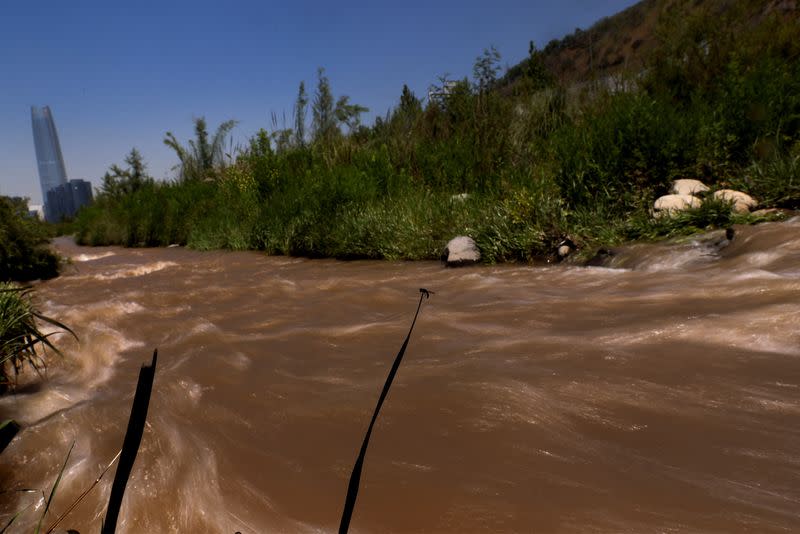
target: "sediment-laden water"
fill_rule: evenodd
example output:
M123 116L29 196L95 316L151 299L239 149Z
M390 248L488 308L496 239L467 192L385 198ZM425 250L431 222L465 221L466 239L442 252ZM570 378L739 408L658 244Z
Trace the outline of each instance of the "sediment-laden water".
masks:
M269 257L256 253L199 252L182 249L81 248L62 240L57 247L74 261L64 276L37 286L42 310L74 327L81 342L62 339L65 358L52 361L46 382L0 400L0 416L18 419L25 427L0 458L1 489L38 488L49 490L72 442L76 444L54 503L54 518L88 486L121 447L139 368L159 348L159 362L146 431L124 502L118 532L333 532L338 525L350 472L386 374L409 326L422 286L436 292L423 308L404 361L373 434L351 532L779 532L800 530L800 221L740 228L729 245L720 234L682 244L632 247L611 259L612 268L501 266L448 270L435 263L347 262ZM98 531L110 489L109 475L63 523L84 533ZM42 509L41 494L2 493L1 524L16 510L35 502L15 525L28 533Z

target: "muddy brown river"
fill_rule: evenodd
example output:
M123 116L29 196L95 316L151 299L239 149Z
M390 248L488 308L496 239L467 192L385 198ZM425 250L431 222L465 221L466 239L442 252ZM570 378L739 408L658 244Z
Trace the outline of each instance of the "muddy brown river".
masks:
M74 327L80 342L61 337L64 359L52 358L46 381L0 399L0 418L16 418L24 428L0 458L0 490L32 488L49 491L71 444L75 444L47 524L88 487L121 446L140 365L158 348L159 358L147 427L123 504L117 532L196 533L335 532L340 519L350 473L383 382L410 325L422 286L436 292L423 306L405 358L373 432L350 532L408 532L798 532L800 521L800 219L740 228L729 244L721 233L669 245L627 247L606 267L501 265L447 270L437 263L313 260L266 256L252 252L201 252L183 249L82 248L63 240L56 245L73 263L60 278L37 285L42 310ZM0 526L28 505L10 531L32 532L44 506L41 493L0 493ZM110 491L113 469L61 526L98 533Z

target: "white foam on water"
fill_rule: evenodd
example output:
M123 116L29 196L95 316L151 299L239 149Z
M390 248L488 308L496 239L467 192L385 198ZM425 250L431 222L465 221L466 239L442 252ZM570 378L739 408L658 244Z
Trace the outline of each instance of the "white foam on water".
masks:
M390 323L382 322L369 322L354 325L323 328L319 329L320 334L333 337L349 336L362 333L368 330L373 330L382 327L389 327L394 326Z
M83 307L77 312L86 315L98 315L104 318L106 321L116 319L122 316L146 311L144 307L135 301L118 300L114 300L109 302L102 302L94 303Z
M787 278L786 276L769 271L758 269L754 269L756 270L742 272L742 273L734 275L728 280L734 282L750 280L766 280L770 279L774 280Z
M136 267L108 273L103 273L90 276L91 278L102 281L113 280L123 278L130 278L142 276L173 267L177 266L177 263L170 261L160 261L142 265Z
M97 388L109 381L115 372L117 363L125 351L145 346L143 342L128 338L120 332L104 323L93 322L81 330L79 342L59 343L63 354L63 359L51 354L48 375L40 390L25 395L25 409L17 414L14 408L13 397L0 398L0 405L5 405L14 412L14 418L27 425L44 419L57 412L69 409L92 398L97 392Z
M795 356L800 355L800 345L794 329L800 319L800 307L789 305L777 305L746 310L711 320L692 321L681 329L679 338L728 347L763 352Z
M193 407L197 406L201 399L205 390L210 388L204 388L199 384L191 380L185 379L181 379L171 385L169 389L173 390L178 402L186 401Z
M204 319L201 319L196 325L191 328L190 333L191 335L195 335L210 332L215 332L220 330L214 323Z
M233 367L241 371L245 370L250 367L252 363L252 359L248 356L241 352L236 351L228 359L228 363Z
M653 259L647 262L642 266L641 270L648 272L658 272L682 270L691 265L702 263L707 263L716 258L709 253L708 249L699 247L693 247L674 250L663 256L659 254L658 259Z
M752 267L759 268L765 267L781 259L785 256L785 252L778 250L772 251L762 251L745 254L741 256L741 260L745 262Z
M137 467L132 474L126 493L126 502L121 511L118 532L123 533L154 532L235 532L234 521L225 511L232 507L224 499L220 485L216 453L190 431L168 417L154 417L152 423L151 439L143 441L137 460Z
M92 254L80 254L69 258L74 262L87 262L117 255L113 252L109 251L104 253Z
M794 326L800 322L800 306L782 304L741 310L729 314L692 318L683 321L668 323L661 323L658 328L644 328L593 337L588 335L584 341L591 346L628 347L644 343L686 341L729 348L794 356L800 355L800 343Z
M779 413L789 415L795 415L800 414L800 403L796 401L790 401L756 397L747 397L746 400L760 408L766 411Z
M159 345L173 345L185 342L196 336L199 336L210 333L217 333L222 335L221 330L212 322L204 318L198 318L190 328L174 331L168 331L159 343Z
M593 276L602 275L607 275L611 276L616 275L620 275L631 272L633 270L628 268L623 268L599 266L588 266L584 267L572 267L567 270L571 273L579 276L584 274Z
M71 325L79 330L81 325L97 321L102 323L109 324L120 318L130 315L145 312L146 308L134 300L115 299L110 301L102 301L76 306L59 305L49 301L43 302L42 311L47 316L52 317L69 326ZM43 323L43 332L48 333L59 330Z
M274 276L269 278L268 277L266 284L271 285L277 285L284 289L296 289L298 284L294 281L278 276Z

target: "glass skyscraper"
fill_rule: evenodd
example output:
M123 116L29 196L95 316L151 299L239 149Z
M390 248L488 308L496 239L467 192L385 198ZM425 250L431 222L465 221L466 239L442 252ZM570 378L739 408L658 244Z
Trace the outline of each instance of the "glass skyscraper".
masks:
M67 183L67 175L57 133L50 108L46 106L39 108L32 106L31 111L33 133L35 149L42 192L42 198L45 205L45 213L47 218L47 194L50 190Z

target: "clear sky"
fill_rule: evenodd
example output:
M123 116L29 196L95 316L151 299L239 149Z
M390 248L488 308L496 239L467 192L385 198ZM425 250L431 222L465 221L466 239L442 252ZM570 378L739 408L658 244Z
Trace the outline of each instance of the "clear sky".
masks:
M490 44L500 51L504 65L512 66L526 56L530 39L539 46L634 4L634 0L421 1L411 0L389 2L313 1L278 2L256 1L151 1L123 2L105 0L6 2L0 8L0 194L30 197L35 204L41 201L30 119L30 105L51 106L69 178L89 179L97 186L109 164L120 163L134 145L142 152L153 177L170 178L177 158L162 142L166 131L172 131L182 143L191 138L193 117L205 116L212 131L222 120L238 119L233 142L243 143L260 128L272 129L272 112L290 125L299 82L304 79L309 93L313 93L317 67L325 67L335 96L350 95L351 101L371 108L364 121L370 125L376 114L382 115L397 102L404 82L421 98L441 74L455 79L471 75L473 61Z

